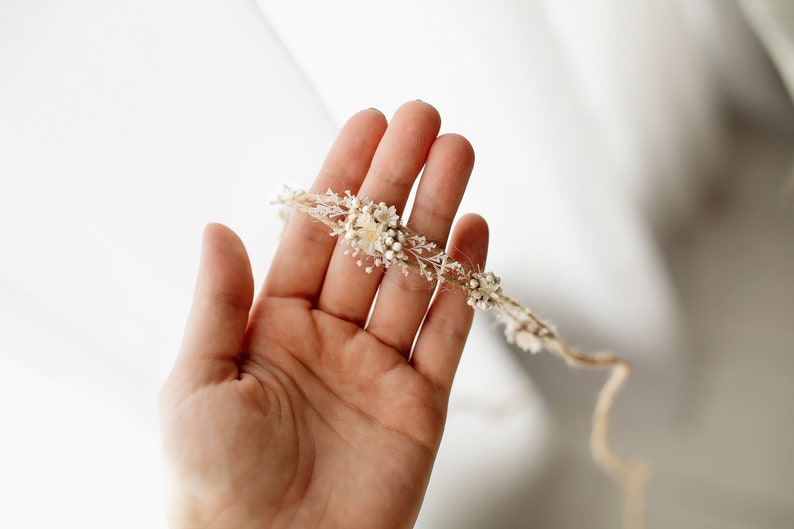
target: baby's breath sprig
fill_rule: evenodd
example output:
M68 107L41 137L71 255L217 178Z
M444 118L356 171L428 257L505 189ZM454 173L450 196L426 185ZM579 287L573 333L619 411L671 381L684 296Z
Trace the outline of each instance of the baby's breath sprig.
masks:
M630 370L628 364L620 357L611 353L585 354L567 345L551 325L542 321L529 310L503 292L499 277L488 271L476 271L449 257L444 250L403 224L394 207L355 196L349 190L340 195L329 189L326 193L315 194L287 188L276 202L299 210L330 227L330 235L336 236L349 247L344 252L356 259L356 263L368 273L378 269L385 270L396 264L406 276L413 268L429 281L436 281L458 286L467 294L467 303L474 308L493 312L498 322L504 325L504 332L507 342L526 352L535 354L545 350L561 358L570 366L588 369L611 369L611 374L600 391L593 416L590 445L594 459L603 470L621 485L624 493L624 527L635 529L644 527L644 502L646 485L650 475L650 467L645 461L624 459L614 452L608 438L608 428L611 410L617 394L627 380Z

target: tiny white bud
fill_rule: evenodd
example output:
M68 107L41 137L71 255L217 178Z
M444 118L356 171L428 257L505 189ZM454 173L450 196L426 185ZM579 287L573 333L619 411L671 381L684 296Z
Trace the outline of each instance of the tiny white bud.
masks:
M525 330L519 330L513 338L516 344L522 351L528 351L533 354L540 352L542 349L542 341L535 335Z

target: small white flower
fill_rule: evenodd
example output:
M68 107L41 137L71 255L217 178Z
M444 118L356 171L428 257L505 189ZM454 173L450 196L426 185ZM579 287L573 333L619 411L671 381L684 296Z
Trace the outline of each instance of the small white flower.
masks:
M348 208L346 219L339 222L338 234L352 247L354 257L362 254L374 258L371 266L366 267L366 271L370 273L376 268L382 267L387 268L394 262L398 261L402 263L407 259L401 241L405 241L405 237L401 230L400 221L395 206L388 206L383 202L376 204L371 201L364 201L349 194L342 201ZM362 267L364 260L358 259L357 264Z
M379 255L383 252L384 248L382 239L384 226L368 215L362 215L355 223L352 228L357 245L365 254L372 256Z
M501 293L500 278L494 275L493 272L474 272L468 283L468 296L467 303L471 306L484 310L491 308L499 297Z
M539 353L543 347L541 339L534 334L526 330L518 330L513 338L516 344L521 350L529 352L533 354Z

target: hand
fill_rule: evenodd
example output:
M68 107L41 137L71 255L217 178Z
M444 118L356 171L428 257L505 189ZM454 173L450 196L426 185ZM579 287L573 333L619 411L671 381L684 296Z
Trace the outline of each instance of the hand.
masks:
M433 298L433 285L413 272L405 278L398 267L366 274L321 224L298 212L290 220L262 290L253 306L253 281L247 253L237 235L222 225L207 226L195 295L180 354L161 392L161 417L169 503L169 520L173 528L295 528L411 528L418 514L442 434L451 384L472 321L472 312L458 288L439 289ZM408 225L443 247L473 165L473 149L461 135L438 135L441 119L434 108L420 101L403 104L388 126L383 115L372 109L355 114L341 130L311 191L350 190L360 196L396 205L400 212L421 169L425 165ZM487 248L487 226L479 216L467 215L458 222L447 249L455 259L482 268Z

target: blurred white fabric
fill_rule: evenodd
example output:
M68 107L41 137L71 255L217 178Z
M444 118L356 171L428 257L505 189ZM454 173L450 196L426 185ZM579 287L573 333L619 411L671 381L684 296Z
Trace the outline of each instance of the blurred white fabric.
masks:
M674 414L685 354L681 349L674 294L652 235L685 217L695 206L699 182L720 157L723 93L701 29L708 26L675 3L648 5L627 0L460 3L407 1L376 6L370 2L166 1L68 2L7 0L0 5L0 276L2 412L13 435L0 442L2 506L0 524L21 528L46 526L161 527L155 396L174 358L192 291L202 225L210 221L226 222L243 236L260 283L277 242L280 221L268 202L283 184L308 186L340 123L358 109L373 105L389 115L405 99L420 98L437 106L444 120L443 130L462 133L472 141L479 160L462 211L478 211L490 221L492 237L489 267L502 276L504 287L559 324L565 335L584 348L618 348L635 364L639 383L630 388L635 409L664 416ZM447 432L420 523L432 528L455 513L456 528L472 522L478 505L527 480L540 466L552 432L539 395L495 330L481 319L466 350L454 392ZM522 404L508 413L488 412L517 397Z

